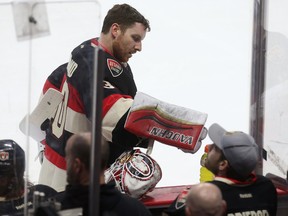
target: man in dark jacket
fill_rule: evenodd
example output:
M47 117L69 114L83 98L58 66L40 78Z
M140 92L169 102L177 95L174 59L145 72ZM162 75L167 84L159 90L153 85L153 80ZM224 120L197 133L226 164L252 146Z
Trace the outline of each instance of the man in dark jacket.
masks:
M68 209L79 208L79 207L83 209L83 216L88 215L89 203L89 190L90 168L91 137L91 133L87 132L86 133L74 134L68 140L65 150L67 166L67 180L68 184L64 192L60 192L55 198L61 202L62 210ZM120 193L115 187L114 183L105 184L104 172L107 167L107 163L109 156L109 146L103 138L101 145L101 163L100 186L100 215L135 216L151 216L151 214L147 208L140 201L125 194Z
M227 205L226 215L231 216L255 215L276 216L277 206L277 191L271 180L263 176L254 174L253 172L259 160L259 152L258 147L253 138L244 132L236 131L228 132L219 125L217 124L212 124L209 129L208 134L213 143L213 144L209 146L209 150L205 164L205 165L215 176L214 180L210 182L218 186L222 193L223 199L226 201ZM185 215L184 209L185 199L182 194L173 202L165 212L168 215Z

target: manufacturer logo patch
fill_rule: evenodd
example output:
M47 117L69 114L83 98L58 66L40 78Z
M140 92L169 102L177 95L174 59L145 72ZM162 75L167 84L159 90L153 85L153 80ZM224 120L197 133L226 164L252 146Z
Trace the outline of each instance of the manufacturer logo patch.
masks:
M120 63L112 59L107 58L109 59L107 59L107 64L110 71L113 77L117 77L117 76L121 75L121 74L123 71L123 69Z
M178 209L179 209L185 206L186 199L189 191L189 188L184 189L182 192L181 192L177 198L175 205L175 208Z
M0 152L0 159L1 161L5 161L9 159L9 152Z

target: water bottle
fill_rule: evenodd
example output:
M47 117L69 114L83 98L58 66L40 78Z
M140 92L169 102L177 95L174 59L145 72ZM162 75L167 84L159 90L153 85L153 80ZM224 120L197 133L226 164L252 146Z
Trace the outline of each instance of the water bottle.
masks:
M210 145L206 145L205 148L204 153L201 158L200 162L201 166L200 171L200 182L212 181L214 178L214 174L205 167L205 162L207 158L208 150L208 146Z

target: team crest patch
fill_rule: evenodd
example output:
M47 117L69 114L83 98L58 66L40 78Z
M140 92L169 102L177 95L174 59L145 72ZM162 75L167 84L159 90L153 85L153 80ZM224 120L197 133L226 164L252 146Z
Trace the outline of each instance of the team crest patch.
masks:
M123 69L120 63L112 59L108 58L107 60L107 64L110 71L113 77L117 77L117 76L121 75L121 74L123 71Z
M175 205L175 208L178 209L179 209L185 206L186 198L189 191L189 188L187 188L183 190L177 198Z
M0 159L1 161L5 161L9 159L9 152L0 152Z

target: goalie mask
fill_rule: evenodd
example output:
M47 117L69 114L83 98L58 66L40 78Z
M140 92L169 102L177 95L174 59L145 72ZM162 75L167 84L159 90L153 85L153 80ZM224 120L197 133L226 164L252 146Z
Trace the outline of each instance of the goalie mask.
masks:
M135 198L140 198L150 191L154 189L157 183L161 180L162 176L162 172L160 167L158 163L148 155L140 151L140 149L136 149L131 151L122 153L119 157L105 172L105 179L106 183L114 180L118 189L123 193L125 193Z

